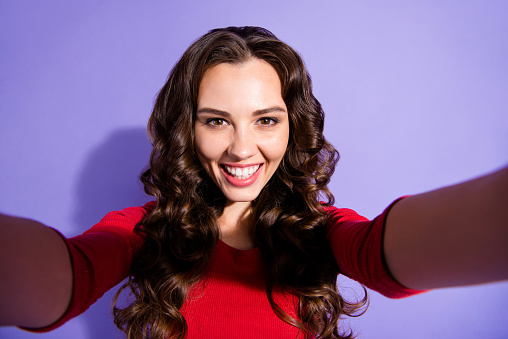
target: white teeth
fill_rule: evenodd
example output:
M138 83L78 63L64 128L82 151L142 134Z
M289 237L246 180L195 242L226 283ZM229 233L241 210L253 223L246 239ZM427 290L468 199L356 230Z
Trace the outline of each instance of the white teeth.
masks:
M260 165L256 165L254 166L246 167L242 169L243 168L236 167L224 166L228 173L234 176L239 179L245 179L249 177L253 174L259 169Z

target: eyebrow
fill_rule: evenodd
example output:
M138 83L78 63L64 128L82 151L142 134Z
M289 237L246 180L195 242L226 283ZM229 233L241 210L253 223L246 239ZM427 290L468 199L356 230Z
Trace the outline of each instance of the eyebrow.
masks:
M220 110L211 108L204 107L197 110L196 114L205 113L209 113L217 115L224 117L229 117L232 115L231 114L225 111ZM268 108L257 110L252 113L253 116L256 116L275 112L286 113L285 109L279 106L274 106Z

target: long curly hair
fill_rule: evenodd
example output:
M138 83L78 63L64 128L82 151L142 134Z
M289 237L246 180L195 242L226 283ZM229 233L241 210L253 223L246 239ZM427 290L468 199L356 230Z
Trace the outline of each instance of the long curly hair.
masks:
M194 126L199 85L205 71L220 63L240 64L254 58L266 61L277 71L282 84L282 95L287 107L290 123L290 134L287 150L276 172L252 204L255 223L255 242L266 262L267 272L266 294L273 310L280 319L298 328L307 335L323 338L352 338L352 332L339 333L338 322L343 315L352 316L361 314L367 302L367 295L359 302L349 303L338 293L336 283L338 268L326 238L327 216L322 207L333 204L334 198L327 187L339 157L338 152L323 137L324 114L320 104L312 93L311 80L298 53L267 30L259 27L229 27L210 31L192 44L173 68L166 83L158 95L148 126L148 132L153 148L148 169L140 176L146 192L156 198L156 207L135 229L145 235L143 246L134 259L128 280L116 294L114 311L115 324L127 334L128 338L184 338L187 331L186 322L180 311L190 287L204 278L220 234L217 222L227 200L202 167L194 148ZM298 299L297 320L290 316L274 301L273 294L277 288L292 294ZM125 308L116 307L118 296L126 288L132 297Z

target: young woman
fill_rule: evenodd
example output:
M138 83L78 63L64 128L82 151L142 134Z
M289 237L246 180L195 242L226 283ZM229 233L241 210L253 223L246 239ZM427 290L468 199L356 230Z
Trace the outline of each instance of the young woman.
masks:
M157 99L148 127L153 149L149 166L141 178L146 190L156 200L145 205L111 213L83 235L69 239L34 221L3 216L0 238L2 321L38 331L49 331L82 312L107 290L129 276L121 290L132 292L126 306L114 308L115 322L131 338L165 338L237 337L292 338L301 337L340 338L353 336L339 326L340 316L361 314L368 299L345 301L336 287L337 274L342 273L389 297L405 297L428 289L508 279L508 226L505 218L508 201L508 169L457 185L397 200L371 222L350 210L333 208L333 196L327 187L339 155L323 136L323 110L312 94L310 79L298 54L265 29L253 27L231 27L211 31L192 44L175 66Z

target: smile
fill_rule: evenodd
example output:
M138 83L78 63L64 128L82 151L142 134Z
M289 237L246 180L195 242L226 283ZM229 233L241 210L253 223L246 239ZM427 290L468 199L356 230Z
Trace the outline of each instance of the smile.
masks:
M235 167L223 165L223 166L229 174L233 176L238 179L246 179L253 175L259 168L260 166L259 164L257 165L242 168L238 167Z
M233 166L222 164L220 166L224 175L226 180L232 185L238 187L246 187L252 185L257 179L260 173L260 169L264 164L259 164L248 166Z

